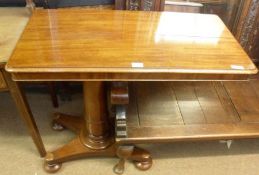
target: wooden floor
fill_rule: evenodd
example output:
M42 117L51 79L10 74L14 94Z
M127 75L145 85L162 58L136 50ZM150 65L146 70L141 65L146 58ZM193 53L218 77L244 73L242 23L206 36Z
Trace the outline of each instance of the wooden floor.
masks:
M122 142L150 142L180 140L195 140L249 138L259 137L259 80L250 80L252 81L230 82L135 82L130 85L130 104L127 111L127 127L128 139L118 138L117 141Z

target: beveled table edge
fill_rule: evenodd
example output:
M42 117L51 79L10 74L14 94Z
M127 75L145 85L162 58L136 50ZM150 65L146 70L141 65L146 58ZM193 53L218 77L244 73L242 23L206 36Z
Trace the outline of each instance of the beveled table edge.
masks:
M193 74L161 73L59 73L53 72L55 73L12 73L12 77L14 81L222 81L226 80L230 81L234 81L249 80L249 74L197 74L191 73Z
M5 68L7 72L14 73L167 73L188 74L193 74L191 73L199 74L254 74L258 73L258 69L255 66L251 69L187 69L167 68L71 68L67 67L63 68L34 68L30 67L24 68L19 68L9 67L8 63L7 63Z

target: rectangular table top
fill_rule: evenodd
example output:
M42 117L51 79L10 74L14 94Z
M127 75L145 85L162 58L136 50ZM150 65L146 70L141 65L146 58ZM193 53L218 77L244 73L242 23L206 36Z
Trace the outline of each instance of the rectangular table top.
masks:
M20 37L28 21L29 21L30 13L28 9L24 7L0 7L0 64L4 64L7 62L15 48L16 44Z
M126 80L131 79L145 79L145 75L155 75L157 79L163 79L166 75L168 79L174 79L174 75L184 74L185 75L192 75L194 80L195 74L204 75L222 75L216 79L224 79L224 75L231 75L234 79L234 75L241 75L254 74L258 71L251 60L218 16L214 15L183 13L163 12L96 10L72 9L61 9L51 10L37 9L33 14L23 34L20 39L14 52L7 65L7 70L15 74L50 73L55 80L55 73L61 74L74 73L81 74L75 77L69 79L80 79L82 73L83 74L97 73L102 74L114 74L108 79L119 79L121 73L125 76L122 79ZM159 78L159 74L164 75Z

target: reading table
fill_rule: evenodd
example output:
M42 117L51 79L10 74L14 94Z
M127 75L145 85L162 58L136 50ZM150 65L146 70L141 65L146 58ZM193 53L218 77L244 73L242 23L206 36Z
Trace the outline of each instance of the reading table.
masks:
M60 130L67 128L77 133L76 138L63 147L48 153L45 159L45 169L49 172L55 172L60 169L62 163L68 161L89 156L118 156L120 160L113 170L119 174L123 172L125 160L129 159L133 161L137 168L144 170L149 169L153 163L149 152L133 145L137 143L156 143L172 141L247 138L259 137L259 111L255 88L259 86L258 81L221 82L227 80L247 80L250 74L256 74L258 70L218 16L210 15L185 13L130 11L96 10L72 9L44 10L35 10L12 55L6 67L15 81L83 81L85 114L83 118L70 116L63 114L56 114L53 123L53 129Z

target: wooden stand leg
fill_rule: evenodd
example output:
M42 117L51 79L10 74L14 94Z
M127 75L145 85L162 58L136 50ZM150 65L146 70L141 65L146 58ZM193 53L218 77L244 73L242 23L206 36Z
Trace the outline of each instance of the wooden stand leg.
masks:
M18 83L19 82L16 82L11 79L11 75L5 71L3 71L4 76L8 87L13 98L19 111L22 118L26 124L32 138L41 156L43 157L46 155L46 151L44 146L40 135L34 119L29 107L27 100L23 92Z
M59 82L59 95L61 100L64 101L71 101L72 99L71 90L70 83L68 82Z
M47 82L48 88L50 94L53 107L58 108L59 106L57 95L55 87L55 84L52 82Z

